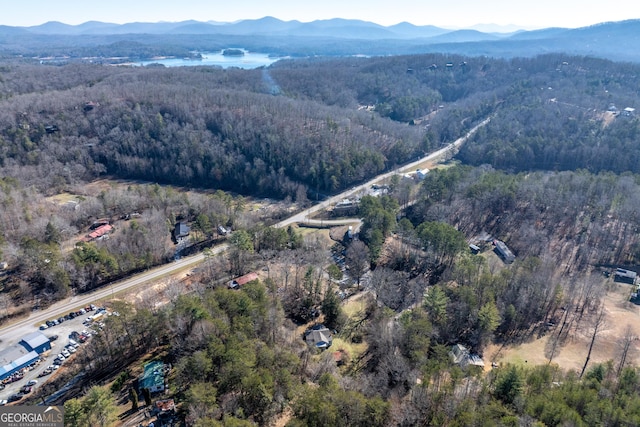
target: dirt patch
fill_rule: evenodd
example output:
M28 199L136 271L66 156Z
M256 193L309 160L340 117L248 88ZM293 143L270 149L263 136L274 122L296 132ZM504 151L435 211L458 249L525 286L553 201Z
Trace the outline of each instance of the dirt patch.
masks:
M629 297L632 290L632 286L608 282L611 287L605 298L606 319L605 326L597 336L588 366L612 360L616 366L619 360L620 342L629 324L634 334L640 337L640 306L630 302ZM548 363L545 353L545 347L554 330L550 330L545 336L527 343L513 346L504 347L497 345L490 345L485 351L485 359L490 362L535 365ZM592 331L588 321L583 321L565 344L553 359L553 363L558 364L562 369L580 371L586 359L591 338ZM640 364L640 341L635 340L626 363Z

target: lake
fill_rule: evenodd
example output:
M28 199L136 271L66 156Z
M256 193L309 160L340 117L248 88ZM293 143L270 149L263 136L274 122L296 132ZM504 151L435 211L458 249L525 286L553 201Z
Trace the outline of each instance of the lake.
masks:
M209 52L201 53L202 59L176 58L159 59L155 60L138 62L135 65L143 66L151 64L161 64L168 67L189 66L219 66L223 68L236 67L246 69L251 69L269 65L282 58L271 58L268 54L262 53L247 52L242 56L224 56L220 50L219 52Z

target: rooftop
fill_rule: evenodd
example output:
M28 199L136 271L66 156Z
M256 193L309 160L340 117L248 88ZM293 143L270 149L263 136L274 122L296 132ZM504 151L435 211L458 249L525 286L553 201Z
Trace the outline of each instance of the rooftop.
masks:
M159 386L164 386L164 363L160 361L148 362L144 367L144 372L142 377L140 380L140 388L148 388L150 389Z
M42 345L50 342L46 336L40 332L36 331L23 337L21 342L26 344L31 348L27 350L30 350L34 349Z

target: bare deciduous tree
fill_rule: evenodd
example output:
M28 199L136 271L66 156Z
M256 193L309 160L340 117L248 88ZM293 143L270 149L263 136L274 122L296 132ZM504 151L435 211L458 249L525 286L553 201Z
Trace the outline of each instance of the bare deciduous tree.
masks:
M602 302L594 316L592 326L593 330L590 343L589 348L585 362L583 366L580 375L580 379L583 376L591 357L591 355L594 344L599 332L605 327L606 323L606 311L603 303Z

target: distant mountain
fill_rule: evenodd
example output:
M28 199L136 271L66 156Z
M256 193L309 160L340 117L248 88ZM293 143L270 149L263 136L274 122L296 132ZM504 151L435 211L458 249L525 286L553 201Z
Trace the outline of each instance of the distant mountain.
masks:
M22 28L10 26L2 25L0 25L0 35L14 35L29 34L29 31L26 30Z
M509 25L487 24L477 24L467 29L477 30L481 32L494 34L497 35L510 35L522 31L526 31L523 28L515 25Z
M434 43L459 43L474 42L492 40L498 40L502 38L495 35L474 30L457 30L429 38L429 42Z
M403 22L386 28L403 38L419 38L432 37L447 33L451 31L446 29L441 28L434 26L416 26L407 22Z
M475 29L452 30L431 26L418 26L405 22L390 26L384 26L366 21L340 18L308 22L282 21L272 16L229 23L194 21L116 24L92 21L79 25L69 25L59 22L50 22L34 27L0 27L0 53L15 55L62 55L78 57L98 54L105 55L117 42L135 42L148 47L145 51L159 52L158 55L170 55L181 52L220 50L230 46L242 47L252 51L292 57L315 55L338 56L357 55L406 55L420 53L455 53L463 55L501 57L532 56L551 52L595 56L616 60L640 62L640 20L610 22L576 29L554 28L510 33L479 31ZM491 30L516 29L487 25L476 27Z
M51 21L37 26L27 27L26 29L31 32L38 34L76 35L85 34L89 34L108 33L116 30L120 25L111 23L107 23L96 21L90 21L77 25L70 25L56 21Z
M569 31L571 29L563 28L547 28L538 30L526 31L519 32L510 36L510 40L530 40L549 39L560 35Z
M379 39L414 38L425 38L443 34L452 31L432 26L417 26L407 23L398 24L390 27L386 27L370 22L358 20L340 19L318 20L306 23L295 21L283 21L273 17L265 17L258 19L244 20L233 23L186 21L169 23L165 22L153 23L140 23L114 24L94 22L74 26L56 22L50 22L37 26L24 28L36 34L69 35L91 34L96 35L145 34L204 34L285 36L347 38L360 39L364 38Z

